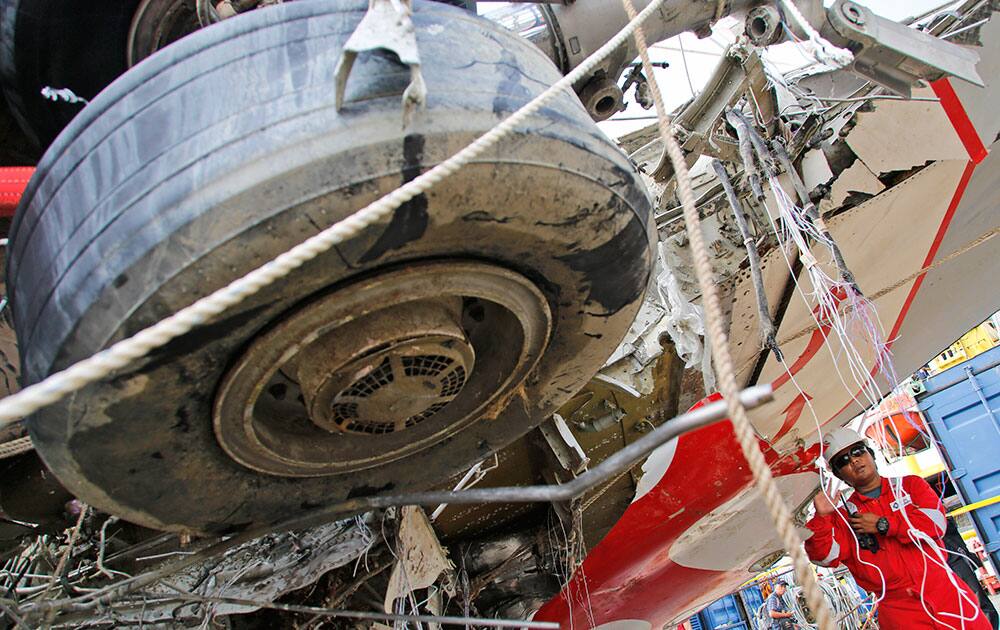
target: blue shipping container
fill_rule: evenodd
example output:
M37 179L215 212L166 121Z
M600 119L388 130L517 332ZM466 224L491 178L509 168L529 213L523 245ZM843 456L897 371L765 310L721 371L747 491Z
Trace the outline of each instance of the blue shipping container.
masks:
M749 630L742 613L740 604L734 595L729 595L718 600L699 613L702 623L702 627L706 630L719 630L723 629L742 630Z
M760 587L756 585L743 589L740 593L748 617L753 618L757 611L764 604L764 599Z
M919 406L941 446L948 464L953 482L967 505L1000 495L1000 347L996 347L930 378L925 381L926 392L917 396ZM970 514L996 568L1000 569L1000 503L973 510Z

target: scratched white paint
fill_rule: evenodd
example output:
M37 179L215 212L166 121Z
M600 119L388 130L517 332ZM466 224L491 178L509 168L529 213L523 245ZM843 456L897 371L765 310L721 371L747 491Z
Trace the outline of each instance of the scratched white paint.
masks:
M704 516L680 536L670 549L670 557L675 563L691 568L718 571L744 569L764 555L782 547L766 507L757 489L743 492ZM797 506L805 500L818 482L818 476L813 473L798 473L775 478L775 483L789 506ZM804 537L809 534L808 530L799 527L800 534Z
M663 477L674 458L678 442L678 437L655 449L643 464L642 468L643 474L637 485L636 494L633 502L639 499L653 489Z

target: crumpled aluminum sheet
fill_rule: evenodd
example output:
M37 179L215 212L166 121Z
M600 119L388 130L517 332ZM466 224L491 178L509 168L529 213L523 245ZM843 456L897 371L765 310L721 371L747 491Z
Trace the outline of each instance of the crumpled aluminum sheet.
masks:
M309 586L329 571L359 559L374 543L375 537L362 516L323 525L307 530L269 534L230 550L221 557L211 558L163 580L145 591L147 603L137 602L134 608L117 608L107 613L118 623L137 623L141 618L144 628L182 627L210 617L251 612L259 608L232 604L201 602L173 602L155 603L157 598L178 597L178 590L205 597L224 597L272 602L288 592Z

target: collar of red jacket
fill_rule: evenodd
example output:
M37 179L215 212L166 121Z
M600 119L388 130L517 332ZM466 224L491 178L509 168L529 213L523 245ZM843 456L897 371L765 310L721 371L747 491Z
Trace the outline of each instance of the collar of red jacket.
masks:
M851 500L857 504L861 504L874 501L876 502L880 500L884 497L891 497L893 496L888 478L883 476L881 479L881 494L876 498L870 498L856 489L851 496Z

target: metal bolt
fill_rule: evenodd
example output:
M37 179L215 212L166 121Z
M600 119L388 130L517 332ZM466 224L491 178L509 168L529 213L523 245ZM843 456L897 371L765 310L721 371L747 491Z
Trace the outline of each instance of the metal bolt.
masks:
M865 23L863 11L858 6L852 2L847 2L842 5L842 12L845 18L850 22L856 25L860 26Z
M640 434L644 434L656 428L648 419L643 419L634 425L634 430Z

